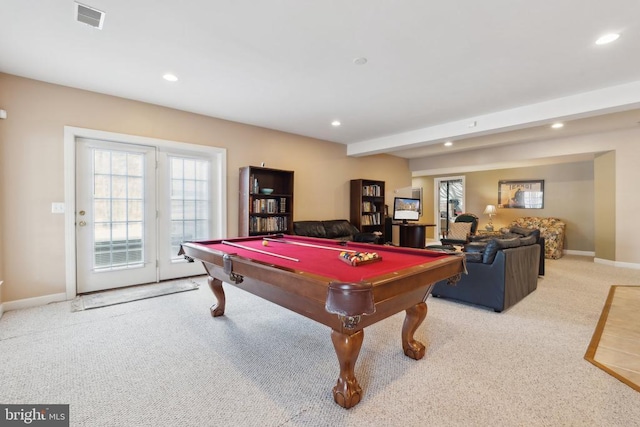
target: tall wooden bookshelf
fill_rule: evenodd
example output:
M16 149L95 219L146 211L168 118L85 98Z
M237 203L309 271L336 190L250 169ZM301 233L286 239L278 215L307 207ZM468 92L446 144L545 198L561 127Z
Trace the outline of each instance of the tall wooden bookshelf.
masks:
M385 181L379 181L362 179L350 180L350 222L363 232L381 232L383 241L386 241L384 236L385 230Z
M294 172L290 171L251 166L240 167L239 180L239 236L252 236L279 233L289 234L293 232L293 204ZM263 194L264 188L270 188L274 190L272 194Z

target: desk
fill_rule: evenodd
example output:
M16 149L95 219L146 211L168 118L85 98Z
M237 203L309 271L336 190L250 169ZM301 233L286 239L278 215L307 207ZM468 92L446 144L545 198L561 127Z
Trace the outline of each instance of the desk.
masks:
M435 224L406 223L408 224L401 223L397 223L393 225L399 226L399 246L403 247L420 248L424 248L426 239L426 227L435 227Z
M463 269L463 258L432 251L349 242L345 244L334 240L279 235L270 237L283 242L270 242L264 247L262 237L250 237L225 240L244 248L226 245L220 240L183 243L179 252L190 260L201 260L209 276L208 283L217 301L210 309L212 317L224 315L226 302L222 281L282 306L329 327L340 370L339 376L333 392L335 402L346 409L360 402L362 391L353 371L364 339L364 328L405 309L406 315L401 333L401 343L406 356L418 360L425 355L425 346L414 338L414 333L426 317L427 307L425 302L435 283L443 279L458 280ZM376 252L383 260L354 267L339 259L340 251L345 249L366 252ZM255 250L291 257L297 261L272 256ZM311 244L317 247L300 246Z

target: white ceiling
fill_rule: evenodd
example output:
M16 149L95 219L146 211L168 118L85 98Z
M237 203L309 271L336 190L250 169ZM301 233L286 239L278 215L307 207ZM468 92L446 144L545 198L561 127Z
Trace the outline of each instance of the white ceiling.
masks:
M567 136L602 129L637 126L640 119L640 0L540 0L436 1L420 0L195 0L169 1L147 0L86 0L82 3L107 12L102 31L75 21L73 0L0 0L0 72L152 103L211 116L346 144L348 155L388 153L414 159L443 152L442 141L455 140L454 149L473 149L487 145L516 143L550 136L548 125L558 118L568 123L561 131ZM593 43L604 32L620 32L620 40L603 47ZM179 81L171 84L161 78L166 71L178 75ZM355 57L369 60L365 65L354 65ZM341 120L341 127L331 127L331 120Z

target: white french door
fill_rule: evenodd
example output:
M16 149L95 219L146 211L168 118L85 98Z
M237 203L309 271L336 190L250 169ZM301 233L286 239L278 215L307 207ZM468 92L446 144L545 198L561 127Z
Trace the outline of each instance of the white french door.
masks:
M465 212L465 176L451 176L453 177L437 178L434 179L435 197L434 203L436 223L436 237L441 236L443 232L448 232L450 222L454 221L456 216Z
M76 284L78 294L203 274L204 270L200 263L189 263L177 253L183 241L214 238L212 223L212 205L211 201L213 169L211 158L200 153L169 151L161 147L79 138L76 145Z
M76 161L76 270L78 294L157 281L156 254L156 154L156 147L85 139L78 139Z

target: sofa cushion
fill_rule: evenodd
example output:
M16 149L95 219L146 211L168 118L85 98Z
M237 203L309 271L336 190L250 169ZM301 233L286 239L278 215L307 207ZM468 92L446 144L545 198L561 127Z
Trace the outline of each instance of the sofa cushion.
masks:
M540 234L540 230L538 229L532 229L515 226L509 230L511 234L512 233L527 237L527 236L534 235L537 241L538 238L539 240Z
M299 235L310 237L314 237L325 238L327 237L324 226L321 221L295 221L294 224L294 234Z
M492 264L498 251L502 249L511 248L521 246L521 238L515 237L517 238L501 239L497 238L493 239L488 242L483 255L483 264Z
M351 237L360 231L347 220L329 220L327 221L322 221L322 223L326 232L326 237L332 239L336 239L344 237Z
M535 244L538 240L538 239L535 234L530 234L529 236L521 237L520 238L520 243L522 246L526 246Z
M467 262L478 263L482 263L483 261L483 253L481 252L467 252L466 251L465 256Z
M480 253L484 252L485 249L487 245L487 242L483 241L477 241L475 242L471 242L465 245L464 249L462 250L465 252L471 252Z
M466 240L471 230L472 223L464 222L454 222L449 225L449 230L447 235L447 239L454 240Z

